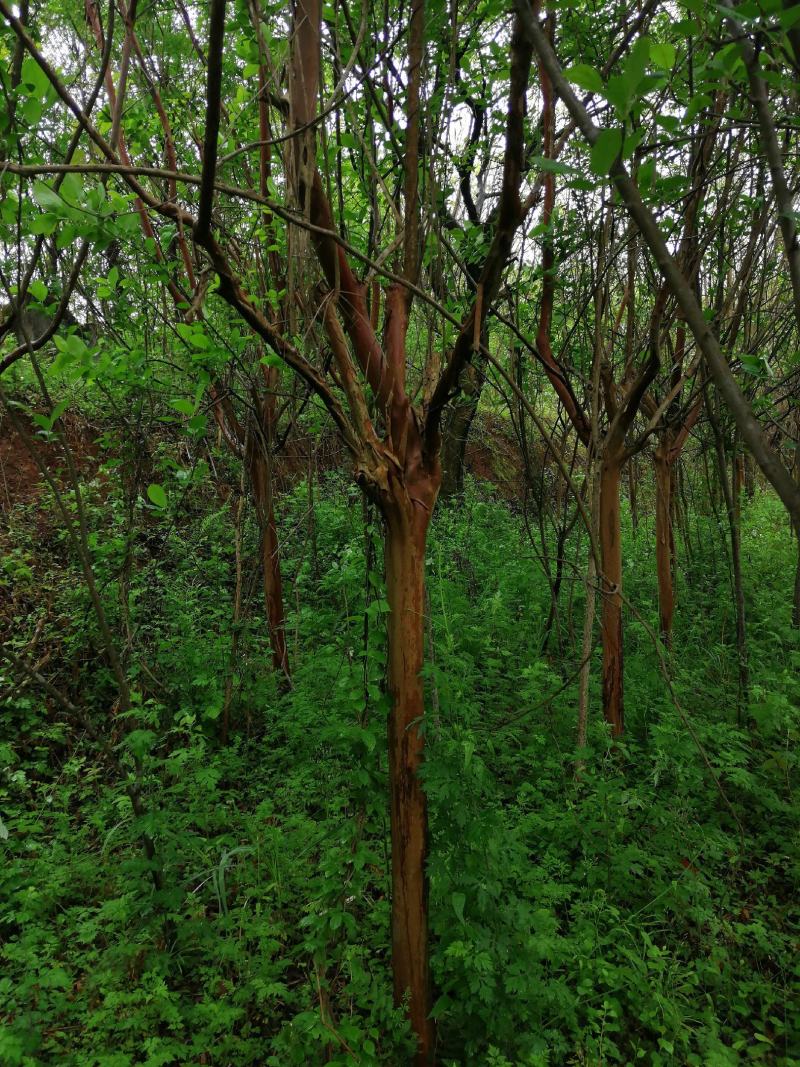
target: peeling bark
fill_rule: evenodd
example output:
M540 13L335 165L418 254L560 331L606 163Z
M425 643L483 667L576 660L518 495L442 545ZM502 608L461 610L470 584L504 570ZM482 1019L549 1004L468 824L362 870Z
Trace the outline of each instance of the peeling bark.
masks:
M423 681L420 674L424 660L424 559L429 514L409 501L397 500L385 506L385 565L387 597L390 608L388 623L388 681L392 704L388 727L392 863L392 954L395 1003L400 1006L408 995L408 1015L420 1045L414 1062L422 1067L433 1062L434 1030L430 1016L431 990L428 955L428 889L426 871L428 851L427 802L419 775L425 745L421 728L424 709Z

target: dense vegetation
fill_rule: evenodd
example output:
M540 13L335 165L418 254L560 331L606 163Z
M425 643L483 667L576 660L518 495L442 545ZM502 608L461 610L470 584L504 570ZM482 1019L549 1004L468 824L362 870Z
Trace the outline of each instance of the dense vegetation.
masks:
M142 657L135 730L127 733L109 706L109 677L90 652L97 644L85 597L55 524L41 528L33 553L30 534L43 512L42 500L14 511L15 544L6 546L6 588L14 584L19 645L43 623L39 645L81 670L73 690L110 723L96 743L69 713L32 688L4 699L4 816L9 832L4 870L4 1061L90 1064L402 1062L408 1039L389 995L383 674L385 658L380 591L365 554L365 529L356 494L331 475L316 500L317 577L302 533L285 538L284 574L294 590L287 624L298 652L292 693L277 696L262 615L253 610L240 646L233 743L219 747L219 722L231 644L232 556L229 509L201 486L191 492L180 525L157 515L136 543L130 619ZM743 525L753 678L747 723L737 726L737 666L727 564L713 515L695 516L685 576L693 591L678 636L671 698L646 626L657 622L652 607L628 627L629 732L615 752L595 720L578 780L573 775L575 684L563 688L558 659L540 653L549 596L520 517L472 485L463 506L439 514L428 557L434 656L427 678L438 709L429 729L425 782L431 799L432 953L443 1062L517 1063L608 1062L686 1063L797 1062L798 1032L796 758L799 653L785 593L789 538L774 502L757 499L746 507ZM101 544L97 575L114 603L124 508L114 483L98 477L86 489ZM634 604L653 605L652 526L625 531ZM158 842L166 887L152 894L136 843L144 826ZM134 820L121 785L141 752L148 811ZM305 485L281 499L286 532L304 527ZM255 553L256 530L245 530L246 557Z
M797 794L800 687L800 246L797 211L800 8L789 0L664 4L361 2L157 4L0 0L0 961L0 1065L401 1065L800 1064L800 799Z

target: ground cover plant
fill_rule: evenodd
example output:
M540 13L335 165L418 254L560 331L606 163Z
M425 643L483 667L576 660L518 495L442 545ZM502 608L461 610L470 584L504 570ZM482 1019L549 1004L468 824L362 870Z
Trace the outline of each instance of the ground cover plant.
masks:
M212 1L207 5L0 0L0 953L0 1065L535 1065L800 1063L797 740L800 699L800 406L800 248L796 202L800 7L784 3L495 4Z

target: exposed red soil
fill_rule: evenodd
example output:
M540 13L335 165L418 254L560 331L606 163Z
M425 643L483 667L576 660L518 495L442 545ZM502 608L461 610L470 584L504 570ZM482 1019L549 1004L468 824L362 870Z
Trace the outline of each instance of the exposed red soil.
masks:
M523 470L517 443L509 424L498 416L481 413L475 420L466 451L467 468L477 479L490 482L504 499L520 499L523 493ZM14 505L30 503L39 497L44 487L41 471L6 414L0 416L0 512L7 513ZM325 433L321 438L304 434L293 434L276 457L275 471L278 489L291 486L306 475L310 465L317 471L347 468L347 456L341 443L333 433ZM61 422L77 468L83 480L94 477L101 461L100 451L95 442L100 431L89 425L78 416L68 413ZM18 417L47 469L63 484L63 453L58 442L45 440L28 417L20 413Z
M510 423L496 415L480 413L476 416L466 447L466 469L478 479L490 482L505 500L521 500L524 494L524 470L518 442Z
M29 503L40 495L44 482L39 466L21 437L16 431L7 414L1 414L0 419L0 512L7 513L13 505ZM99 463L95 441L96 433L76 416L66 415L62 421L63 431L82 477L93 477ZM45 440L29 417L20 412L15 415L20 421L40 460L59 483L63 483L64 458L61 446L55 440Z

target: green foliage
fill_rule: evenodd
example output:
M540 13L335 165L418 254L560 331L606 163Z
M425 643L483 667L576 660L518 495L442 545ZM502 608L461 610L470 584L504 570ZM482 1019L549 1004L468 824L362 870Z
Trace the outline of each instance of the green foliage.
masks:
M281 695L270 672L263 620L255 605L241 624L232 718L235 741L226 748L217 742L231 638L231 513L195 486L184 502L201 520L162 531L155 511L134 539L128 602L136 645L129 672L136 693L131 725L119 721L108 673L87 650L95 646L83 589L62 557L24 551L26 513L15 514L3 581L23 582L28 571L53 592L44 633L80 678L75 688L100 737L74 730L65 711L33 687L4 697L0 800L3 823L1 1061L10 1065L247 1064L403 1064L411 1050L406 1021L392 1005L389 965L383 615L380 564L364 557L377 532L370 519L365 533L357 492L335 479L315 502L315 560L300 540L285 537L284 576L298 591L292 616L294 689ZM722 584L727 580L712 517L698 516L683 570L694 591L682 610L673 669L677 696L745 832L743 837L663 685L652 643L635 619L628 622L629 737L614 751L595 714L579 778L573 774L575 689L552 658L537 655L549 596L519 516L470 492L462 509L439 512L428 551L434 652L426 669L430 711L425 781L431 808L431 888L433 963L442 1063L516 1065L584 1063L791 1064L800 1056L797 982L796 715L800 654L781 606L788 544L772 503L757 498L745 516L753 680L746 725L736 726L736 671ZM118 600L115 577L128 546L120 488L97 481L89 489L95 563L110 611ZM626 525L625 544L633 602L652 604L652 530ZM282 501L283 531L302 527L308 494L302 485ZM157 889L139 841L145 831L155 840L164 884ZM140 761L144 815L134 816L124 787L136 774L134 756ZM42 610L21 625L20 646Z

